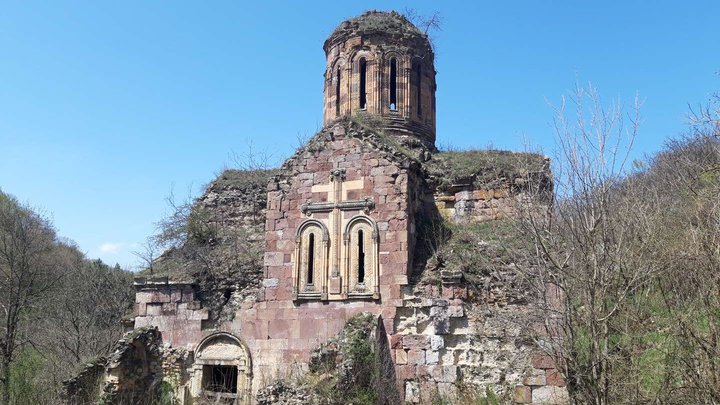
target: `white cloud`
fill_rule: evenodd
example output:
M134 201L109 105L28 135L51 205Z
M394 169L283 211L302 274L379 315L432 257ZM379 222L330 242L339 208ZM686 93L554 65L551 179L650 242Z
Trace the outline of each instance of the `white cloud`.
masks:
M121 242L106 242L101 245L99 249L102 253L107 254L115 254L119 253L122 248L126 246L126 244Z

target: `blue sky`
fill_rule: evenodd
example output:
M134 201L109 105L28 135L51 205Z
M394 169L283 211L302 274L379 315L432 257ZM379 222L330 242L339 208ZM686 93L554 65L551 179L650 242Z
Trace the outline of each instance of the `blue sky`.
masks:
M638 156L659 150L664 140L684 130L688 105L702 103L720 88L720 1L630 1L497 1L231 2L141 1L0 2L0 189L50 214L60 234L77 242L88 255L125 266L138 264L131 251L154 231L154 225L168 210L164 199L174 187L175 195L197 194L220 170L233 164L232 153L243 154L250 144L279 162L292 153L298 138L312 135L322 124L323 41L339 22L369 9L400 10L411 7L426 15L438 10L443 18L443 30L435 34L436 54L438 144L523 150L525 139L553 154L552 112L546 101L557 102L578 80L593 82L605 99L619 98L629 104L636 93L641 96L643 121L635 151Z

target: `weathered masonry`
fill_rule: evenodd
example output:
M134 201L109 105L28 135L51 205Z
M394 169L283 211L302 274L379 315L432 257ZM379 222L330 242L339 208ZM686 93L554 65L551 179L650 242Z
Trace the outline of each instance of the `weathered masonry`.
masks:
M312 350L337 335L350 317L364 312L376 316L377 332L393 368L392 382L401 401L426 404L434 394L453 395L459 383L495 390L516 403L565 403L565 382L551 359L541 356L527 335L536 323L530 299L520 284L512 281L514 265L487 269L484 290L470 289L462 270L431 269L428 263L440 238L434 228L445 222L484 224L492 230L514 214L518 199L529 198L529 181L546 188L552 188L547 162L542 156L504 152L448 153L435 149L436 80L433 49L425 34L398 13L372 11L339 24L323 45L328 62L324 75L324 128L277 170L262 177L266 190L237 179L249 173L217 179L196 204L216 233L202 241L211 245L207 258L227 245L221 260L199 260L173 252L166 253L156 268L170 267L164 278L137 279L135 332L156 327L162 337L154 377L170 383L178 399L187 404L191 398L210 397L240 404L253 404L256 392L277 379L307 371ZM255 271L220 271L253 246L261 246L262 266ZM516 170L508 162L521 156L533 169ZM488 243L477 245L477 254L489 255ZM480 164L489 156L505 166ZM470 168L457 175L459 162ZM232 233L244 235L228 244ZM112 389L123 390L121 380Z

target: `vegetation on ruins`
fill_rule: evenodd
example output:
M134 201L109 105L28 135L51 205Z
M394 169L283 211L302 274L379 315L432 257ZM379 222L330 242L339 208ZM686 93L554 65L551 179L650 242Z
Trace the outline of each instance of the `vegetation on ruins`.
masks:
M210 311L212 320L231 319L234 315L234 309L241 300L256 293L262 278L262 263L264 247L263 232L267 182L277 171L265 168L265 160L261 164L252 160L258 157L252 156L247 160L251 165L241 165L243 169L226 169L214 181L207 185L204 196L196 200L190 199L178 202L172 193L168 198L171 213L157 223L157 234L150 239L148 252L164 252L146 263L146 269L138 274L150 278L167 278L176 282L187 282L196 285L198 295Z
M59 238L49 220L37 211L20 203L10 195L0 192L0 305L2 320L0 328L0 404L59 403L62 388L60 383L73 374L81 362L107 353L122 333L121 318L129 314L133 300L130 273L117 267L110 267L99 261L88 260L72 242Z
M483 223L443 220L420 227L433 254L419 282L439 285L443 272L461 273L471 289L471 301L500 308L519 300L539 300L541 312L535 319L544 321L529 325L536 343L555 359L565 375L573 404L658 403L662 404L719 403L720 318L717 313L720 302L717 266L720 261L720 211L716 196L720 195L720 99L716 98L692 114L689 133L667 142L665 150L645 160L630 161L629 153L638 129L637 108L628 114L617 106L606 107L594 89L578 87L560 108L555 122L560 150L553 160L554 196L540 195L523 200L518 218ZM471 183L475 173L482 173L482 162L463 159L476 153L479 158L493 153L452 151L461 157L458 161L443 162L445 169L437 173L450 173L448 184ZM544 190L531 175L533 160L525 160L530 169L522 170L523 160L517 160L516 175L504 177L527 180L526 192ZM525 290L526 295L506 294ZM568 117L567 109L578 113Z
M720 212L716 197L720 194L720 148L717 100L704 110L687 135L667 143L666 150L645 162L629 162L628 152L637 130L637 109L628 116L618 107L606 108L593 88L578 88L568 101L578 114L569 117L563 104L557 111L556 127L561 150L555 163L556 203L546 209L528 205L519 222L520 230L531 238L534 253L530 258L537 265L527 275L544 301L544 324L536 340L559 362L567 378L571 397L580 404L660 403L671 404L719 402L720 319L717 314L720 298L717 269L720 251Z

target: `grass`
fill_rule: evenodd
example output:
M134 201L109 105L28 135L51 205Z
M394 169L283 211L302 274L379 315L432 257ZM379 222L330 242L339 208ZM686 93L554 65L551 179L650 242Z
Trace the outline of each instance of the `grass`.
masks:
M427 166L430 173L439 179L438 188L443 191L448 189L455 184L471 184L480 189L494 188L508 184L513 185L518 184L515 179L526 179L532 175L549 176L549 168L544 156L534 153L504 151L498 150L466 150L464 151L446 151L435 154Z
M217 191L225 189L245 189L257 187L261 187L264 189L271 177L277 173L277 169L240 170L237 169L226 169L213 181L209 184L208 189Z

